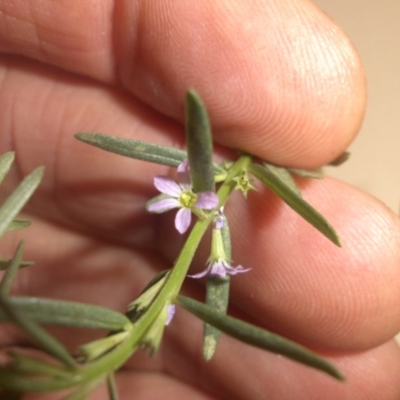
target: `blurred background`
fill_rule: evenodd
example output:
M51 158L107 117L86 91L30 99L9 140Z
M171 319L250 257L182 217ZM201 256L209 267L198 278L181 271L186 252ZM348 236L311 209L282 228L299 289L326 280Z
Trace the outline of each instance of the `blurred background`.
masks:
M323 10L343 28L357 49L365 67L368 87L368 103L365 118L359 136L350 147L351 157L344 165L336 169L329 168L329 174L354 185L382 200L386 205L398 214L400 210L400 31L400 0L318 0L314 0L315 4ZM396 338L400 345L400 333Z
M365 67L368 87L368 105L364 121L359 136L349 149L352 157L342 166L337 169L329 169L329 174L354 185L370 193L381 200L395 212L399 214L400 204L400 25L400 0L318 0L313 1L342 27L358 51Z

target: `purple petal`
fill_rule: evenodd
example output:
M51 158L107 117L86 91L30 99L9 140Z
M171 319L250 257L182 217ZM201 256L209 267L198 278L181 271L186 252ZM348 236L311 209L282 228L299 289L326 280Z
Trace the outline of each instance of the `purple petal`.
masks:
M189 164L188 159L186 159L182 161L177 168L177 172L180 173L188 172L189 170Z
M190 225L191 221L191 213L190 209L186 208L181 208L177 213L175 219L175 226L178 231L178 232L182 234L186 232L186 231Z
M252 268L246 269L240 265L236 267L231 266L224 260L217 260L208 264L208 267L203 271L197 274L191 275L187 275L188 277L193 278L201 278L207 275L212 276L218 276L221 278L226 278L227 275L236 275L236 274L248 272Z
M236 266L238 267L233 267L228 265L225 267L226 269L227 274L231 275L235 275L240 273L244 273L247 272L251 270L251 268L247 268L247 269L244 268L240 265Z
M225 264L226 263L217 261L218 262L213 262L211 265L211 269L210 274L211 276L215 276L216 275L222 278L225 278L227 274L227 271L225 267Z
M215 228L218 229L222 229L224 226L224 217L219 215L219 216L216 217L215 222Z
M214 208L218 206L219 202L219 199L216 193L210 191L208 192L202 192L198 194L196 203L196 207L201 209L205 209L209 210Z
M208 266L206 269L199 273L192 275L186 275L189 277L195 279L199 279L207 275L208 275L209 271L210 268Z
M164 176L156 176L154 179L154 185L160 192L171 196L177 198L179 197L182 191L181 187L172 179L168 177Z
M212 263L208 263L208 264L207 268L203 271L199 273L192 275L186 275L191 278L198 279L203 277L207 275L213 276L217 275L222 278L225 278L227 273L224 267L224 263L219 261L217 261Z
M166 198L155 202L147 206L147 209L149 212L160 213L168 211L172 209L180 207L180 203L177 199L173 198Z
M189 169L189 164L188 159L186 159L178 166L177 170L178 176L178 181L180 185L184 185L188 187L189 190L191 187L191 179Z
M166 319L165 325L169 325L174 316L176 309L176 308L175 304L170 304L169 303L167 313L168 311L167 317L167 321Z

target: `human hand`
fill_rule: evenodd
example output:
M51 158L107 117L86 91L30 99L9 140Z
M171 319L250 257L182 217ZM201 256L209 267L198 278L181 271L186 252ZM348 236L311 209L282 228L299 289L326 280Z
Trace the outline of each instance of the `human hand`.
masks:
M33 1L17 6L0 0L0 37L2 90L0 100L1 152L16 150L18 166L4 184L11 188L36 166L46 165L44 181L25 210L35 225L22 233L27 242L25 258L35 260L37 266L20 271L13 293L75 300L107 306L122 312L157 271L171 267L183 238L173 231L172 215L155 216L145 213L144 203L155 194L153 176L169 172L161 167L109 154L76 141L72 134L82 131L99 132L183 148L183 96L189 86L197 89L208 107L218 154L227 154L226 147L244 150L280 165L312 168L331 161L345 149L357 132L366 105L363 71L343 32L309 2L290 1L146 2ZM327 178L322 181L299 181L305 198L332 223L342 238L343 248L336 248L267 190L250 193L246 203L238 195L226 208L233 236L233 260L253 270L247 274L231 278L231 312L327 355L347 375L347 382L341 384L316 371L224 337L211 363L201 360L201 323L180 309L166 332L159 353L149 360L145 354L136 354L116 377L122 398L254 399L377 399L399 398L400 352L391 339L400 328L399 222L396 217L377 201L346 184ZM93 334L59 329L52 331L72 348ZM16 330L3 329L0 338L3 345L23 340ZM202 290L202 281L189 281L186 289L194 295ZM3 249L14 250L16 234L4 238ZM106 398L104 389L94 395L95 400Z

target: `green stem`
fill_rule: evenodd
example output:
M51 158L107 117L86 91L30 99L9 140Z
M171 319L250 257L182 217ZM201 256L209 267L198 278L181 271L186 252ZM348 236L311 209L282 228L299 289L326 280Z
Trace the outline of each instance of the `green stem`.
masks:
M71 375L60 380L48 379L32 379L4 370L0 372L0 384L7 383L6 387L12 386L22 391L31 392L54 391L73 387L79 384L84 384L107 374L121 367L131 356L133 352L140 344L142 338L166 304L173 303L180 290L197 248L208 227L214 218L214 214L210 213L206 219L197 221L189 235L170 274L158 295L144 315L127 329L129 333L126 339L112 351L97 360L71 371ZM232 166L228 172L227 178L218 191L220 202L218 208L224 206L236 185L234 178L250 164L252 156L242 155Z

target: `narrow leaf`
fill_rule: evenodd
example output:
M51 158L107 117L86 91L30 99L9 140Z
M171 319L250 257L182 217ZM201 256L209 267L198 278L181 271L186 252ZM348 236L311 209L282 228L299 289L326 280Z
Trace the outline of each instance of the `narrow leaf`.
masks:
M39 375L39 374L52 376L57 377L62 377L70 375L70 370L67 370L59 366L30 356L14 353L11 354L12 360L12 364L10 369L19 373L26 374Z
M128 318L123 314L109 309L98 306L69 301L65 301L31 297L13 297L8 298L8 302L14 307L19 310L26 316L36 322L41 324L45 324L83 328L114 330L121 330L130 325ZM9 315L0 309L0 320L9 320Z
M212 159L213 149L211 131L208 115L205 106L197 93L193 90L188 90L186 97L186 137L191 180L194 192L215 191L215 184Z
M228 275L224 280L216 276L207 278L206 291L206 304L217 313L222 315L226 315L229 300L230 278ZM220 338L221 332L220 330L211 324L206 323L204 324L203 339L203 358L207 361L211 360L214 355Z
M163 146L136 140L116 137L97 133L75 133L75 138L81 141L104 150L124 156L145 161L173 167L177 167L183 160L187 158L187 154L185 151L170 147Z
M6 200L5 200L0 209L0 236L5 232L10 224L26 203L35 191L41 180L43 175L44 169L43 167L37 167L34 171L24 178L22 182L19 185Z
M311 170L300 169L294 168L289 168L288 170L292 173L298 176L303 178L318 179L323 179L324 177L323 169L322 168L318 168Z
M8 173L13 162L15 157L15 153L13 152L7 152L0 156L0 184L1 184L7 174Z
M13 231L22 229L31 225L31 221L23 219L14 219L9 225L7 228L7 231Z
M16 250L13 258L2 279L0 283L0 294L6 296L8 295L11 289L13 281L16 276L23 258L24 245L24 241L20 241L20 242Z
M4 313L8 316L10 320L16 324L39 346L46 352L65 364L66 366L74 369L76 368L76 364L74 360L67 350L57 339L42 328L34 321L30 319L25 315L3 295L0 295L0 306Z
M116 384L115 379L114 373L110 373L107 378L107 386L109 397L110 400L119 400L118 392Z
M345 151L338 157L329 163L328 165L333 166L339 166L348 160L350 156L350 152Z
M340 247L341 246L340 239L334 229L325 218L303 199L294 192L291 188L281 181L279 177L269 167L252 164L249 167L250 172L263 182L264 184L274 192L294 210L318 230L335 244Z
M82 357L79 358L79 361L87 362L96 359L105 353L109 351L123 341L129 334L127 331L121 331L93 341L89 343L83 345L78 348L78 352Z
M83 385L68 395L62 398L62 400L87 400L88 397L90 393L94 390L95 386L94 384L86 384L88 385Z
M324 372L339 380L345 379L342 373L334 366L324 358L302 346L296 343L258 327L232 317L226 316L222 316L206 305L195 300L182 296L178 296L177 299L179 304L188 311L195 315L199 318L215 326L226 334L251 345L279 354L306 365Z
M288 187L300 197L302 196L300 190L297 185L290 173L286 168L281 167L266 163L263 163L264 166L281 181L282 184L287 186Z
M206 290L206 304L215 311L222 315L226 315L229 302L230 278L229 275L224 279L222 279L217 276L210 277L207 279ZM214 355L222 332L214 326L207 323L204 324L203 339L203 358L207 361L211 360ZM221 228L221 232L226 259L231 260L231 245L230 232L228 222L225 216L220 216L223 220L223 227Z
M165 270L155 276L136 299L128 305L128 310L125 315L133 324L140 319L150 306L161 290L164 285L166 281L168 276L169 270Z
M12 260L8 259L0 259L0 271L3 271L9 268L10 264ZM19 268L21 268L34 265L34 262L32 261L21 261Z
M167 278L167 274L169 274L171 270L170 269L166 269L156 274L147 284L141 292L140 295L144 294L147 291L161 280L165 280Z

